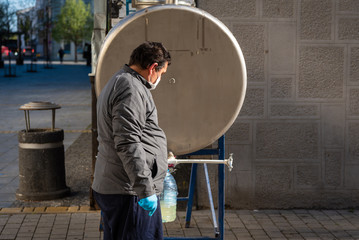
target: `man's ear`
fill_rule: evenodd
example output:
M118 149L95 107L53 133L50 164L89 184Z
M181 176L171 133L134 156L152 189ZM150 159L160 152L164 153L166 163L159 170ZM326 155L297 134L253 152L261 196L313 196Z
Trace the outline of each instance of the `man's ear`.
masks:
M149 66L149 74L150 74L154 73L152 72L155 71L155 69L158 65L158 63L153 63L153 64Z

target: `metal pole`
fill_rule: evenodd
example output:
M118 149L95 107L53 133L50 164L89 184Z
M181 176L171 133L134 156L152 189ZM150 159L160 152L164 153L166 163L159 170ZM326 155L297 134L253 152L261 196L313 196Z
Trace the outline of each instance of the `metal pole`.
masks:
M52 126L51 130L54 131L55 127L55 109L52 109Z
M92 140L92 166L91 179L91 183L93 182L94 176L95 165L96 163L96 158L98 150L97 131L97 118L96 109L97 99L95 89L95 75L93 74L89 74L91 86L91 122L92 128L91 126ZM90 188L90 205L91 209L99 209L94 198L92 188Z
M189 228L191 219L191 215L192 209L194 192L196 183L197 171L197 165L198 164L194 163L192 165L190 181L189 186L189 192L187 205L186 222L185 227L188 228Z
M208 172L207 164L205 164L203 165L204 169L205 177L206 180L207 190L210 206L213 221L215 236L217 237L219 234L218 226L215 212L213 200L210 183Z
M29 110L25 111L27 112L27 116L28 126L29 131L31 127L30 126L30 119Z
M218 164L218 212L219 226L219 230L220 234L219 239L223 240L224 238L224 230L225 200L225 190L224 192L225 186L225 181L224 183L225 177L225 172L224 165L220 164L219 166ZM219 154L219 159L225 159L225 139L224 134L218 141L218 147L220 151Z
M30 127L28 121L27 111L25 110L24 112L25 116L25 120L26 132L28 132Z

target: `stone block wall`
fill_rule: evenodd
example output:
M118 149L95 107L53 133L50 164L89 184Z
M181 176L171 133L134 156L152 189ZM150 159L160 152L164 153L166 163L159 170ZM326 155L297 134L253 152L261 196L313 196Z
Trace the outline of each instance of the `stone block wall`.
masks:
M222 21L231 31L238 41L245 57L248 74L248 85L245 102L237 120L226 134L226 153L234 153L234 168L232 172L226 172L226 205L232 208L346 208L359 206L359 0L197 0L197 7L208 12ZM208 202L203 177L199 176L198 186L198 205L208 207ZM210 167L210 176L212 176L212 185L216 184L216 168ZM216 187L211 190L216 194Z

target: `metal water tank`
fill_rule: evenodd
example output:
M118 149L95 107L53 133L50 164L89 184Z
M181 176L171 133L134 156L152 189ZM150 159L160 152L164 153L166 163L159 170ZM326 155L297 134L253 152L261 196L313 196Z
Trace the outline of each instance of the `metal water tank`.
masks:
M246 68L242 52L238 43L228 28L220 21L208 13L195 7L171 4L148 7L128 16L119 22L109 33L105 39L98 57L95 84L97 96L107 82L129 59L132 50L145 41L155 41L162 42L170 52L172 57L172 62L158 87L152 92L158 111L160 127L166 132L168 143L168 150L177 155L186 154L203 148L211 144L226 132L238 116L244 100L246 88Z

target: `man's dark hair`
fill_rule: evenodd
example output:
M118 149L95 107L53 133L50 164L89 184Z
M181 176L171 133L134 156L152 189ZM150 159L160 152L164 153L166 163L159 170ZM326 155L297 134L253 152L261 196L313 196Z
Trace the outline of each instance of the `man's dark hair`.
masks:
M169 66L171 62L171 58L170 54L163 45L162 43L158 42L149 42L149 41L142 44L135 49L133 51L130 58L129 65L137 65L141 67L143 69L145 69L154 63L158 63L158 66L154 70L158 71L163 67L165 66L165 62L169 62L168 63Z

